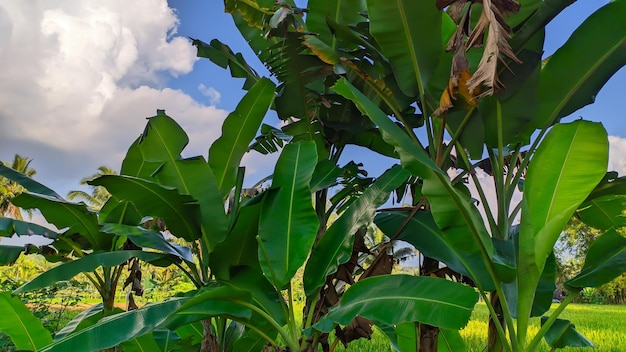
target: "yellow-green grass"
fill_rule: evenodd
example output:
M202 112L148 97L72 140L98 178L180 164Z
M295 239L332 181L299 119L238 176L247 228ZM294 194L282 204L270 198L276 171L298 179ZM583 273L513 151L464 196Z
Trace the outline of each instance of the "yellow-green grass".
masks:
M560 319L567 319L575 325L577 330L591 341L598 347L597 351L617 352L626 351L626 306L611 306L570 304L561 315ZM477 304L471 320L461 333L466 343L468 351L483 351L486 343L487 321L488 310L484 304ZM533 318L529 330L529 336L534 336L539 329L539 318ZM579 348L566 348L558 351L569 352L577 352L584 351ZM538 351L550 351L549 346L543 341ZM551 310L546 315L550 314L558 305L553 304Z
M599 348L595 349L567 348L557 351L570 352L594 351L603 352L626 352L626 306L611 306L570 304L560 318L569 320L576 325L577 330L595 344ZM461 332L467 347L467 351L478 352L485 351L487 335L487 320L488 312L484 303L478 303L469 323ZM346 350L339 344L335 351L381 352L391 350L387 339L382 332L376 330L371 340L361 340L351 343ZM529 336L533 336L539 330L539 318L534 318L529 331ZM545 352L550 351L550 347L543 340L538 351ZM553 305L549 313L558 306Z

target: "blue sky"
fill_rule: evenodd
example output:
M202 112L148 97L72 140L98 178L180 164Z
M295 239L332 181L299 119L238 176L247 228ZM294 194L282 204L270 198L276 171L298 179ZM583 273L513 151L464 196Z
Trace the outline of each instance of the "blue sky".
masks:
M164 109L188 131L191 141L187 155L206 154L212 141L219 136L221 124L228 112L232 111L243 94L241 80L230 77L230 73L205 60L197 60L187 37L197 38L207 42L215 38L229 45L236 52L241 52L260 74L268 75L238 33L229 14L224 13L222 1L190 0L138 0L130 2L121 0L75 2L59 0L0 0L0 33L7 34L0 37L0 80L4 83L0 88L0 160L9 161L16 153L33 158L32 166L38 170L37 179L63 194L72 189L77 189L79 180L95 172L100 164L118 169L128 145L142 132L146 117L155 115L156 109ZM613 167L622 173L626 172L626 127L624 110L619 107L624 98L623 88L626 84L626 69L622 68L608 83L597 97L596 103L575 113L572 118L580 116L590 120L603 122L611 137ZM547 30L546 55L551 54L588 15L608 1L579 0L554 20ZM269 174L275 156L263 158L257 154L244 157L251 183ZM355 153L356 157L380 170L385 166L367 153ZM270 116L266 122L276 125L278 120Z

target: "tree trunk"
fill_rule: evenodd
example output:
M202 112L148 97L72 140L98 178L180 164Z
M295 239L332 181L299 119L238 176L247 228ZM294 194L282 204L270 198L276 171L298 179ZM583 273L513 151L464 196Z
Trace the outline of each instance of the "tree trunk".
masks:
M419 352L437 352L438 348L438 340L439 328L425 324L419 323Z
M219 346L216 335L213 333L212 328L211 319L206 319L201 321L203 328L203 340L202 340L200 352L219 352Z
M503 343L497 331L496 326L494 322L493 317L490 316L489 320L488 333L488 341L487 352L502 352L504 349ZM498 295L495 291L490 294L490 301L497 315L501 325L505 330L506 328L502 312L502 308L500 300Z

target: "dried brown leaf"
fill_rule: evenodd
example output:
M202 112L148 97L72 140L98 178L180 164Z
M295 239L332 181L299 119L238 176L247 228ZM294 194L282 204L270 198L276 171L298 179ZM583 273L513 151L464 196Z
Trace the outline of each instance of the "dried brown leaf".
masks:
M483 10L479 19L468 39L467 47L471 47L481 42L487 31L487 40L482 57L477 70L469 81L467 82L469 90L472 91L481 86L489 88L478 96L480 97L490 95L504 87L498 78L498 62L501 57L507 57L516 62L521 63L512 50L508 41L510 38L510 30L504 21L502 14L503 12L511 12L512 9L519 9L515 2L508 0L483 0Z
M342 329L337 326L335 330L336 335L339 340L343 343L344 347L347 347L348 343L352 341L356 340L360 338L365 338L370 339L373 332L372 328L373 322L370 320L357 316L352 322Z

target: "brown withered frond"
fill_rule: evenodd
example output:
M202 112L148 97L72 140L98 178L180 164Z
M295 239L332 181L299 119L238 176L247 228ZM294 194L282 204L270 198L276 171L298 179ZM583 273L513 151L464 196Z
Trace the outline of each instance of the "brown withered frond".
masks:
M449 82L440 99L440 105L433 115L438 116L460 102L464 106L471 107L477 104L476 98L490 95L504 88L502 84L498 79L498 62L507 57L516 62L520 62L512 50L508 42L510 38L510 29L504 19L504 15L519 11L520 4L513 0L437 0L437 5L439 9L447 8L447 12L458 25L458 29L447 44L446 50L455 52L451 70ZM484 45L483 55L476 71L473 75L470 73L466 53L469 48ZM476 3L483 3L481 15L474 28L470 28L470 20L471 6ZM484 43L486 33L486 44Z
M505 56L518 63L521 63L512 50L508 42L510 38L510 29L504 20L502 11L508 11L511 9L519 10L519 5L511 0L483 0L483 8L480 19L468 38L467 48L471 47L483 41L485 32L487 32L487 40L482 57L476 72L468 82L468 88L471 91L481 86L489 87L486 91L480 94L480 96L490 95L504 87L497 77L498 65L501 55ZM517 4L516 8L513 4Z

